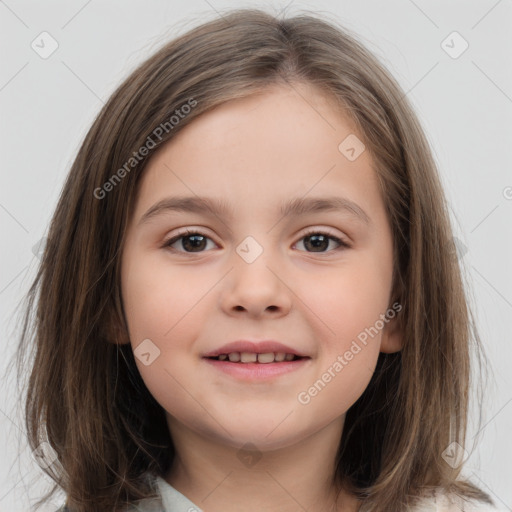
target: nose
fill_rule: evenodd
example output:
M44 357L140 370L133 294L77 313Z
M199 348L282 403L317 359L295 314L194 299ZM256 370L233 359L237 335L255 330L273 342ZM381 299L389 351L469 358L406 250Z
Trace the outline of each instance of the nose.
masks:
M274 317L286 315L290 311L293 293L287 278L279 268L279 264L276 259L270 257L270 251L265 250L253 261L247 260L235 252L231 258L232 270L226 275L221 294L221 306L227 314L238 315L244 312L248 315L255 318L265 314L270 314Z

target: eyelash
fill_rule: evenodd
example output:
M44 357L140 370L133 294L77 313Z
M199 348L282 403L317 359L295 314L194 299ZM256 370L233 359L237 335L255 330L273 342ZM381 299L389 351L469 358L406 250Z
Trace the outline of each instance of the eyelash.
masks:
M327 237L328 239L333 240L339 244L339 247L330 251L319 251L318 253L313 251L300 251L303 252L307 252L310 254L327 254L350 248L351 247L348 243L341 239L332 235L327 231L312 229L304 234L299 240L300 241L312 235L322 235ZM185 254L199 254L207 251L192 252L177 250L169 246L173 245L177 241L188 236L195 235L202 236L212 241L212 239L199 231L191 230L187 230L179 234L164 242L161 248L167 248L173 252Z

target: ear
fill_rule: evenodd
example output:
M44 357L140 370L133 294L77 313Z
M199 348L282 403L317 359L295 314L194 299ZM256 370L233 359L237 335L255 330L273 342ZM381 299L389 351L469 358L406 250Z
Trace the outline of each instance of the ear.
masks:
M403 332L401 318L399 313L396 313L394 317L390 319L386 322L382 332L380 351L384 353L394 353L403 349Z

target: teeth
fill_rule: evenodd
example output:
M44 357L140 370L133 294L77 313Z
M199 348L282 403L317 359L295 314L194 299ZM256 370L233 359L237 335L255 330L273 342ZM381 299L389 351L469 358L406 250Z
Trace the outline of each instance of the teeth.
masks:
M256 362L258 358L258 355L255 353L242 352L240 355L240 359L242 363Z
M274 362L274 353L267 353L263 354L259 354L257 355L257 359L259 363L270 363Z
M261 354L246 352L232 352L228 354L221 354L216 358L219 360L229 360L230 362L253 363L257 362L266 364L267 363L287 361L291 361L294 360L295 356L294 354L286 353L265 353Z

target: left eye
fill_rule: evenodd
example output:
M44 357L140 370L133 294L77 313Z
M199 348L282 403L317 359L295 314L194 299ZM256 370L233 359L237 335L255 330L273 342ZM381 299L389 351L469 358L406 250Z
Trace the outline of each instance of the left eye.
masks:
M330 241L335 241L338 245L335 251L341 248L339 247L347 248L350 246L342 240L336 237L332 236L328 233L313 231L306 234L301 240L305 240L308 242L304 243L304 247L308 246L313 249L311 252L331 252L333 251L328 251L322 249L329 246Z
M199 252L203 252L207 243L210 238L198 232L192 231L188 231L170 239L164 243L163 247L169 247L174 251L188 253ZM333 252L326 250L332 240L339 245L335 250L337 250L341 247L345 248L349 248L348 244L342 240L327 233L316 231L312 231L303 236L299 241L306 240L304 247L310 252ZM181 250L171 247L181 241Z

